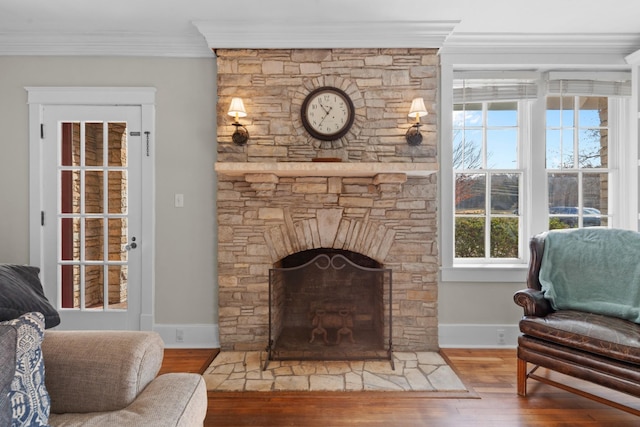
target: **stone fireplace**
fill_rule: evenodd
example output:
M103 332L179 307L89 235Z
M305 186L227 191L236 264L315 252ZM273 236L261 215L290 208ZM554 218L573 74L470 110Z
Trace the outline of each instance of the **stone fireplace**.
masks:
M296 254L317 250L369 260L380 268L392 270L393 288L383 283L378 291L382 307L389 307L388 311L377 307L359 315L362 323L378 323L383 342L393 341L393 349L401 351L437 350L437 280L439 261L437 243L437 203L436 114L431 108L422 128L424 140L421 146L409 146L403 136L410 124L407 114L412 97L422 96L429 107L435 103L437 92L437 55L432 49L326 49L322 50L218 50L218 144L217 179L219 327L222 350L265 350L269 340L269 272ZM352 130L338 141L316 141L304 132L300 119L300 106L305 94L320 86L336 86L349 94L355 106L356 116ZM249 115L245 123L251 136L247 146L237 146L230 141L233 127L226 111L232 96L243 97ZM358 298L359 289L354 297L339 297L338 305L312 306L296 309L308 313L316 309L339 313L345 303Z

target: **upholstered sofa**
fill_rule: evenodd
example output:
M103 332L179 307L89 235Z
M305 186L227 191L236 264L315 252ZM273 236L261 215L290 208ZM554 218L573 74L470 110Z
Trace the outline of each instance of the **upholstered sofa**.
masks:
M0 264L0 426L44 425L57 426L116 426L149 427L176 426L187 427L203 425L207 407L206 385L201 375L185 373L170 373L157 376L163 360L164 344L158 333L135 331L60 331L44 328L56 326L60 321L56 311L49 307L38 278L38 269L34 267Z
M519 395L527 396L527 379L531 378L581 395L638 415L640 411L600 397L592 393L536 373L539 366L585 380L640 398L640 279L640 232L599 228L552 231L534 236L530 241L531 256L526 289L516 292L513 300L524 309L524 315L519 324L521 335L518 340L517 357L517 386Z

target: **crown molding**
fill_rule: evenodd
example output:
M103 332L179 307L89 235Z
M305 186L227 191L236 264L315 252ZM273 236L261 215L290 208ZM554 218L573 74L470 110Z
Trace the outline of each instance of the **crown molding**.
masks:
M453 33L445 42L441 50L441 54L557 54L626 55L640 48L640 33L600 34L575 34L553 33L526 34L521 33Z
M162 35L150 33L134 33L130 32L108 33L85 33L35 32L0 32L0 55L35 56L94 56L181 57L212 57L213 53L207 46L201 35L196 33L192 34Z
M440 48L446 39L460 21L416 21L358 22L261 22L248 25L242 22L228 21L223 22L213 21L193 21L192 23L206 39L208 45L211 49L226 48L230 49L257 48L379 48Z
M640 50L636 50L636 51L630 54L625 57L625 61L629 64L633 64L635 65L640 64Z

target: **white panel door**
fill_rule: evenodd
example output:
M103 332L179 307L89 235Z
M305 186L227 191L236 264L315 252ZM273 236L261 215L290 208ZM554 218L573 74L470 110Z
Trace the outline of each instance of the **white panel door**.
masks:
M61 314L60 329L140 329L142 253L141 189L143 148L141 134L141 106L55 106L45 105L42 111L44 129L41 148L42 210L41 237L41 276L46 294Z

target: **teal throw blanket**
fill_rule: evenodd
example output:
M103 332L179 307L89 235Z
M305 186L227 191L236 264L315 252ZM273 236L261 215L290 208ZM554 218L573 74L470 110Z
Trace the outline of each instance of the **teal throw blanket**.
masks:
M625 230L591 227L582 229L560 230L549 231L545 239L544 252L539 277L545 297L555 310L571 309L608 315L640 323L640 233Z

